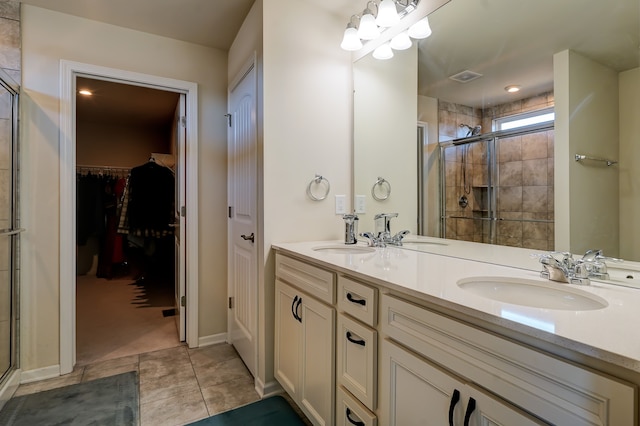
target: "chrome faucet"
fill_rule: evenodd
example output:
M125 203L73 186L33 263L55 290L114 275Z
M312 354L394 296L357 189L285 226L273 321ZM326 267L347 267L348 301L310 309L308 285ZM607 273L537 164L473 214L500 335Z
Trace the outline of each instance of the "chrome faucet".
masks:
M384 247L388 244L398 246L402 246L402 239L411 231L405 230L401 231L392 236L391 231L391 219L398 216L398 213L379 213L374 216L375 226L375 233L367 232L360 234L361 236L366 238L369 240L368 245L378 247Z
M357 236L358 220L359 220L358 216L354 213L355 214L344 214L343 218L345 222L345 244L357 244Z
M621 259L606 257L603 255L602 250L589 250L579 259L574 259L572 254L568 252L554 252L538 255L540 263L544 266L539 276L550 280L575 284L586 285L590 285L590 278L605 279L609 279L605 260L617 262L621 262ZM560 254L561 258L556 257Z

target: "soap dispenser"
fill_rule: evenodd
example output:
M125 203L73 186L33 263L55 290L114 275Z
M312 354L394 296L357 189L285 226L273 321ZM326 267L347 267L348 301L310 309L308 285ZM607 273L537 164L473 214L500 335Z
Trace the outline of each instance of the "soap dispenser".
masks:
M358 224L359 218L354 212L353 214L344 214L343 218L345 222L345 244L357 244L357 238Z

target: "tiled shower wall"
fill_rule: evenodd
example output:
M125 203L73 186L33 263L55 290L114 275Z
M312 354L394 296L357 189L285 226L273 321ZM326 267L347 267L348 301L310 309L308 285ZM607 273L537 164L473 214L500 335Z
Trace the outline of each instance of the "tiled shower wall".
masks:
M21 59L20 36L19 1L0 1L0 66L15 82L20 82L20 69ZM11 227L9 222L11 186L11 153L12 149L11 140L11 106L10 97L3 92L0 96L0 229L5 229ZM9 238L3 236L0 240L0 375L5 371L9 364L10 350L10 337L11 289L9 277L10 260Z
M21 79L20 71L21 69L21 51L20 28L20 2L16 0L0 0L0 66L15 82L20 83Z
M453 218L446 220L446 237L456 239L552 251L554 246L553 166L554 132L550 130L527 135L517 136L496 141L495 151L498 173L491 183L496 192L498 221L482 220L487 218L489 180L487 168L489 142L480 142L464 146L450 147L445 152L445 215ZM492 121L497 118L553 106L553 93L546 94L482 110L445 102L439 102L439 128L440 142L466 136L468 129L459 125L466 124L472 127L482 124L482 133L492 132ZM496 226L495 241L490 240L490 227ZM460 203L461 197L465 197L468 204L464 208Z

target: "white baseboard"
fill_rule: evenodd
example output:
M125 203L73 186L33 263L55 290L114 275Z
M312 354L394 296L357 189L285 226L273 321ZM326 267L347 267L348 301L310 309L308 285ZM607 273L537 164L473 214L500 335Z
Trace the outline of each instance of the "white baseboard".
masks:
M0 389L0 410L4 407L5 403L12 397L20 384L21 372L20 370L14 370L9 376L6 380L4 384Z
M20 381L21 384L24 384L46 379L52 378L60 376L60 365L54 365L50 366L32 370L22 371Z
M283 393L284 390L279 383L275 380L270 381L266 384L259 379L260 378L255 378L254 383L256 392L260 395L261 398L264 398Z
M227 333L218 333L220 334L211 335L207 336L199 337L198 342L199 347L202 347L216 344L223 343L227 341Z

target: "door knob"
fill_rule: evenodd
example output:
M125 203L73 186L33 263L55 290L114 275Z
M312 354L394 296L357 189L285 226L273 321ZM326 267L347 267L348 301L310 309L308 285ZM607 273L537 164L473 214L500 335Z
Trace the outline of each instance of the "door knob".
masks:
M253 244L255 237L254 239L254 234L252 231L251 235L248 236L243 234L241 236L242 239L246 241L247 240L251 241Z

